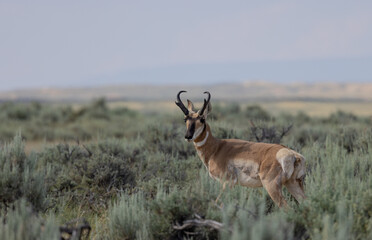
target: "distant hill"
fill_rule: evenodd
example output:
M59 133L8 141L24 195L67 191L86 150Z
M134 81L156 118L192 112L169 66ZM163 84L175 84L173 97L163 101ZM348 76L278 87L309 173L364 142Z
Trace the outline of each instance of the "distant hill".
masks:
M259 82L244 82L240 83L232 83L209 85L123 85L85 88L54 88L17 90L4 92L0 92L0 101L36 101L59 102L83 102L100 97L104 97L109 101L174 101L176 95L179 90L188 90L187 97L194 100L200 100L204 97L203 92L207 90L211 92L213 99L224 101L238 101L257 100L261 101L294 100L305 100L333 101L337 100L356 101L372 101L372 83L317 83L313 84L305 83L281 83Z

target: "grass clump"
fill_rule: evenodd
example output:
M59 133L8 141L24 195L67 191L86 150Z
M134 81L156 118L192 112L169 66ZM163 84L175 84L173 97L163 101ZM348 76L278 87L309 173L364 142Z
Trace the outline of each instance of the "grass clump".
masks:
M6 215L0 217L0 239L13 240L33 240L37 239L44 240L55 240L60 239L60 236L58 226L53 216L49 216L45 219L44 219L37 215L27 203L23 198L14 204L14 210L8 211Z
M18 199L25 198L28 202L32 204L34 208L40 210L46 208L46 190L44 180L46 170L37 168L38 159L34 154L27 156L24 151L24 145L21 134L17 134L11 143L1 146L0 151L0 200L1 208L6 208Z
M77 203L82 206L89 207L95 209L107 206L107 200L110 199L126 189L132 189L136 184L136 178L131 166L139 153L136 147L130 148L115 140L107 140L94 144L83 145L77 144L59 144L44 151L38 154L43 166L49 166L48 177L48 190L54 199L61 195L69 196L71 203Z
M130 195L126 194L122 195L117 203L113 204L109 211L108 217L109 221L108 225L109 229L110 239L151 239L149 232L150 225L151 225L149 212L145 209L145 197L140 193Z

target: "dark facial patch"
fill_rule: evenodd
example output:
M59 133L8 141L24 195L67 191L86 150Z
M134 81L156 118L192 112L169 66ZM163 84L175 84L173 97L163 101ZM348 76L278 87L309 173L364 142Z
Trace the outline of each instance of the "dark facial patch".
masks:
M195 121L192 121L190 124L188 129L187 130L185 137L187 139L192 139L193 136L195 131Z
M192 122L191 127L190 125L189 131L193 134L195 130L195 122Z

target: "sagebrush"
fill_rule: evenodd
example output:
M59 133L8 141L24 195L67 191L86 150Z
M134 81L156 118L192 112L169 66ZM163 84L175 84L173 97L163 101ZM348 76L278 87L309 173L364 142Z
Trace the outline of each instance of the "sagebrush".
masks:
M275 141L294 149L306 157L307 169L305 184L307 199L299 205L292 199L289 203L293 209L284 212L276 207L263 189L250 189L237 186L222 193L221 205L214 202L221 190L220 184L208 176L192 145L183 141L184 125L180 114L170 114L142 113L124 108L110 109L104 99L99 99L78 109L71 106L36 103L5 103L0 105L0 142L0 198L1 214L0 235L2 239L52 239L60 237L58 227L73 219L86 218L93 228L90 238L95 239L345 239L372 239L372 126L371 118L362 118L349 113L336 112L325 118L312 118L303 113L295 115L284 114L273 116L257 105L242 108L237 104L215 106L211 116L210 126L214 135L221 138L238 138L254 141L261 137L262 131L272 132L272 138L258 139L266 142ZM181 231L173 228L196 216L220 222L225 226L220 231L204 227L194 227ZM37 152L26 152L25 143L54 141ZM282 130L292 127L281 137Z

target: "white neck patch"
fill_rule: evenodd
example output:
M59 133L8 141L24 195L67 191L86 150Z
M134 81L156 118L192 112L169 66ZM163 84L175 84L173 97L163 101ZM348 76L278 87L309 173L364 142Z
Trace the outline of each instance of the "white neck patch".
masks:
M198 136L199 138L199 136L203 131L204 127L199 127L194 133L192 140L195 140Z
M208 138L209 134L208 130L205 137L201 142L194 142L195 146L199 147L203 146L206 142Z

